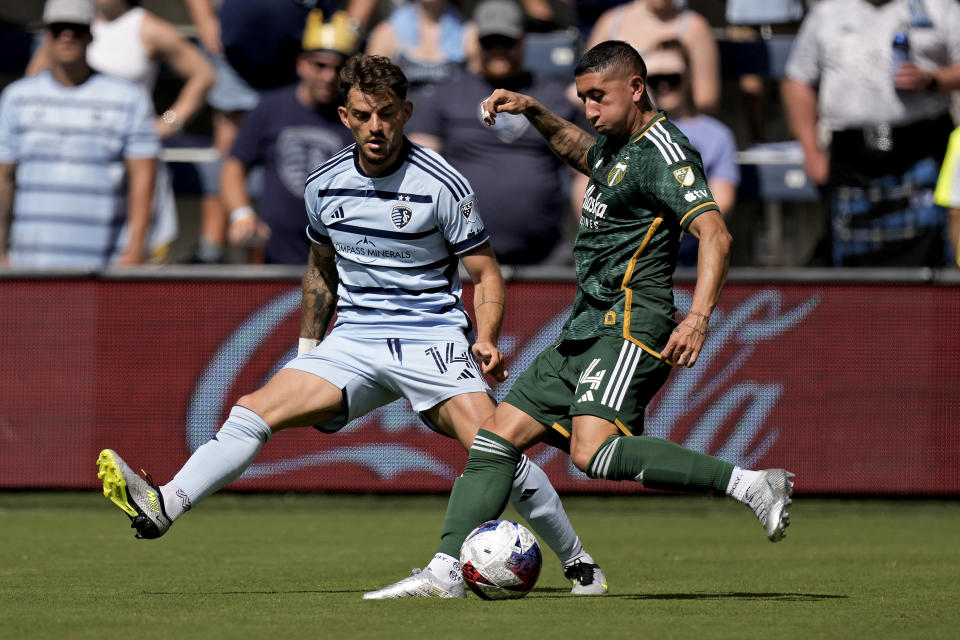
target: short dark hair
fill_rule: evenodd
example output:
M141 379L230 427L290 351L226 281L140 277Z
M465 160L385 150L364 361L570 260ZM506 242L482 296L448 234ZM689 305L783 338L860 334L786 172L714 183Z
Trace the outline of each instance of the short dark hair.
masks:
M401 100L406 100L409 83L403 71L388 58L383 56L360 54L348 58L340 74L339 88L345 103L351 89L355 88L362 93L372 95L394 94Z
M574 70L574 75L578 76L590 73L597 73L618 67L631 74L640 75L645 83L647 74L646 66L642 58L635 48L623 41L611 40L599 43L585 53L580 59Z

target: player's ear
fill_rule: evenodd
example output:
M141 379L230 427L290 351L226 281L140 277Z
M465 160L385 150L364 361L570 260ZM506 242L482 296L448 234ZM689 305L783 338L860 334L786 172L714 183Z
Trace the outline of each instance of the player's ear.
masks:
M346 106L338 106L338 113L341 120L342 124L348 128L350 128L348 117L348 112Z
M403 109L404 115L404 124L406 124L411 118L413 114L413 110L414 106L412 101L404 101Z
M630 87L633 94L633 101L637 103L641 102L645 89L645 83L643 79L640 75L634 75L630 77L629 82Z

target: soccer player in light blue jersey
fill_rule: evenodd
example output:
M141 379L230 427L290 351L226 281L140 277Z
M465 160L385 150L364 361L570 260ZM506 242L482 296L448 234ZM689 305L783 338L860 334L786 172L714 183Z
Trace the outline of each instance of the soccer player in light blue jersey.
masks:
M400 397L406 398L430 428L470 447L480 425L496 408L483 374L502 382L507 376L497 344L503 317L505 290L470 184L436 153L412 144L403 135L414 105L406 100L407 81L399 67L380 56L356 56L348 60L339 79L345 103L339 114L356 142L321 165L307 179L305 197L312 245L304 277L299 354L260 389L239 399L216 437L198 448L169 484L158 487L136 475L113 450L104 450L97 461L106 496L129 515L140 539L162 536L176 518L243 472L274 432L291 427L313 426L331 434L350 421ZM575 594L603 594L607 589L605 576L580 542L544 472L525 457L516 466L512 504L558 556ZM421 573L426 596L465 597L458 557L439 553ZM474 283L475 328L463 306L458 270L461 262ZM372 599L398 597L398 593L383 590L363 596ZM336 309L338 320L329 335L323 336Z

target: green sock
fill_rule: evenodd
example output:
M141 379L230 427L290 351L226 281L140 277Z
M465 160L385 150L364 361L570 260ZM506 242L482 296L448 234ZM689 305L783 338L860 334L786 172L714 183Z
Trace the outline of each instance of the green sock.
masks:
M645 436L611 436L596 452L588 465L587 474L592 477L614 480L636 480L649 488L675 491L702 492L714 491L724 494L735 465L717 458L688 449L666 440Z
M508 441L481 428L470 450L464 472L455 482L449 501L444 521L440 546L437 551L458 558L463 541L474 528L486 521L497 518L503 511L508 501L517 465L521 455L520 451Z

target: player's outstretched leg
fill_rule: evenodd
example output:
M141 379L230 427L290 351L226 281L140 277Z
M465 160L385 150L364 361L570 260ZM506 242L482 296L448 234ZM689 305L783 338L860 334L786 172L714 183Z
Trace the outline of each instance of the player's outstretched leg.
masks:
M756 471L750 471L736 468L732 476L728 493L751 508L764 528L768 539L773 542L778 542L786 536L786 529L789 524L789 514L785 508L792 503L793 482L794 474L782 469L772 469Z
M763 526L769 539L774 542L782 540L789 522L789 515L785 509L791 502L794 474L782 469L762 470L758 471L740 468L717 458L685 448L666 440L644 436L612 436L603 443L592 457L585 471L590 477L614 480L635 480L650 488L675 491L724 493L751 507Z
M566 513L559 496L544 471L524 454L518 464L510 495L510 503L527 522L542 542L547 544L560 560L565 577L571 581L571 593L578 595L602 595L608 592L607 581L603 572L583 546Z
M162 495L149 476L144 480L134 473L126 463L113 450L105 449L98 455L98 478L102 479L104 496L124 511L132 521L131 527L135 529L137 538L146 539L158 538L168 530L172 522L165 510Z
M459 574L460 570L459 555L464 539L478 524L498 517L507 504L521 454L519 450L508 441L481 428L471 447L464 473L456 479L448 504L448 508L443 524L441 542L436 554L426 569L410 577L376 591L366 593L363 599L377 599L401 597L438 597L421 588L422 584L419 578L426 572L432 583L442 583L448 591L458 581L462 591L462 578Z

